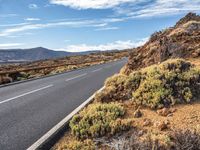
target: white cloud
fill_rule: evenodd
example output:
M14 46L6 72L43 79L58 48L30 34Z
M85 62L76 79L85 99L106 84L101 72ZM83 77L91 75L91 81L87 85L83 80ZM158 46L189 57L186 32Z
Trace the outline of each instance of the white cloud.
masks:
M24 43L3 43L1 44L0 42L0 49L4 49L11 48L24 45Z
M49 0L53 4L58 4L67 6L72 7L78 9L98 9L102 8L111 7L115 13L115 15L112 14L112 18L106 18L90 20L78 20L50 22L39 24L28 24L14 27L10 28L4 29L0 32L0 36L7 36L15 34L15 33L44 28L64 26L71 27L93 27L95 31L110 30L116 30L119 28L113 26L118 22L124 22L132 19L139 18L158 16L175 15L173 14L184 13L191 11L200 11L200 0L175 0L177 1L171 0L156 0L152 2L151 0L78 0ZM30 21L37 20L40 18L27 18ZM33 7L38 7L37 5L33 5ZM0 26L4 26L5 25L0 25Z
M95 45L80 44L76 45L70 45L65 48L58 49L58 50L62 50L72 52L80 52L94 50L99 50L103 51L110 50L120 50L132 48L137 47L142 45L146 42L148 38L146 38L141 40L135 41L130 41L132 40L124 41L117 41L105 44Z
M17 26L28 25L30 23L27 23L23 22L25 23L21 23L9 24L0 24L0 27L13 27Z
M108 23L103 23L99 24L95 24L94 27L104 27L108 25Z
M114 30L118 30L120 28L118 27L105 27L101 28L95 29L95 31L101 31Z
M118 18L122 20L116 20L116 22L121 21L127 20L128 19L147 17L169 15L184 13L191 11L200 11L200 0L153 0L155 1L149 0L49 0L51 4L63 5L64 6L70 7L74 9L106 9L110 8L118 15L127 16L131 18Z
M39 8L37 4L29 4L28 8L29 7L31 9L38 9Z
M39 29L50 28L56 27L63 26L74 28L78 28L89 27L98 28L101 30L115 30L119 28L115 27L107 27L109 22L107 24L104 19L102 20L80 20L64 21L41 23L28 23L16 24L4 25L0 25L1 28L1 26L5 27L9 27L11 28L2 29L4 30L0 31L0 37L4 37L18 33L26 31ZM27 18L26 20L32 21L34 20L38 20L38 18ZM100 29L101 28L103 29Z
M26 18L23 20L30 21L39 21L41 19L39 18Z
M115 8L115 12L119 14L117 15L124 15L129 17L131 17L127 19L138 18L150 17L159 16L165 16L177 14L186 13L191 11L194 12L200 12L200 1L198 0L156 0L156 1L148 3L147 3L144 5L140 6L136 5L133 7L132 6L128 7L119 7Z
M40 24L30 24L14 27L5 29L0 32L0 38L1 36L3 37L11 35L17 33L31 30L47 28L52 27L64 26L71 27L96 27L100 25L101 24L98 24L94 21L86 20L82 20L84 21L69 21L59 22L55 22Z
M0 14L0 18L15 17L19 15L15 14Z
M62 5L77 9L105 9L115 7L121 4L127 3L130 2L134 2L138 0L50 0L50 3L53 4Z

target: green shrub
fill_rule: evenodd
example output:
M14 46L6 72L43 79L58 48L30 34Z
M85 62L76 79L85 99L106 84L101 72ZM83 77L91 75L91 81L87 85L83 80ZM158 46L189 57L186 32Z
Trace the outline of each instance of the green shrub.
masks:
M133 100L136 104L141 105L148 106L152 108L156 108L161 107L168 105L173 105L177 103L187 103L191 102L191 100L198 96L199 92L199 87L198 82L200 82L200 70L193 66L188 62L185 61L181 59L172 59L174 60L169 60L160 64L161 65L155 65L145 68L139 72L143 73L143 78L139 87L137 90L133 91Z
M116 133L121 131L126 130L131 126L131 121L129 120L121 119L121 118L125 113L125 112L124 108L117 103L104 104L98 103L96 104L92 104L83 110L78 114L74 116L70 122L70 127L74 136L80 139L90 138L99 137L106 135L112 135Z
M138 89L133 93L134 101L139 105L147 105L151 107L152 108L156 106L162 107L166 102L163 100L168 99L169 99L172 92L171 90L164 87L164 83L161 80L149 78L149 79L143 81Z
M130 99L132 96L132 91L137 89L140 83L141 78L141 73L139 72L133 72L130 76L126 76L121 74L115 75L107 79L105 83L105 89L101 92L96 94L95 99L96 101L101 102L106 102L117 101L122 100L122 101Z
M115 96L118 95L118 92L116 87L112 86L108 86L106 87L100 92L95 95L95 101L100 102L109 102L114 101L118 99L119 99L120 96Z
M24 72L20 72L18 76L17 77L17 81L25 80L29 78L30 74Z
M75 140L71 141L68 141L70 142L64 145L57 149L62 150L95 150L95 145L92 140L87 140L89 139L82 141Z
M137 105L141 105L146 106L153 108L157 108L165 106L172 105L179 103L188 103L196 99L200 94L200 69L197 68L190 63L182 59L171 59L158 65L153 65L149 67L144 68L138 71L133 71L129 76L119 74L112 77L107 80L105 84L105 89L100 93L95 96L95 99L100 102L106 102L124 100L132 99Z

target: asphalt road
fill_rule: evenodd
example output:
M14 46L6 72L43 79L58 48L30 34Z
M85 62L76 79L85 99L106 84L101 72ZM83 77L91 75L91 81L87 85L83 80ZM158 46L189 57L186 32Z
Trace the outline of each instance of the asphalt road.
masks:
M22 150L26 149L30 146L47 132L54 126L64 118L88 98L97 90L103 86L105 79L115 73L119 72L120 68L126 63L126 59L124 59L119 61L90 67L84 69L78 70L41 79L35 80L0 88L0 150Z

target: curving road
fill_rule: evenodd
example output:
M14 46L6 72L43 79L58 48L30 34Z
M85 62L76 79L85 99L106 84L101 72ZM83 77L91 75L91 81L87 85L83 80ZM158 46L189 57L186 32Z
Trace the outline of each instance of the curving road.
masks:
M98 65L66 73L44 78L21 83L13 85L0 88L0 150L24 150L30 146L77 107L93 94L97 90L102 87L105 79L110 76L119 71L122 66L126 63L126 59L125 59L105 64Z

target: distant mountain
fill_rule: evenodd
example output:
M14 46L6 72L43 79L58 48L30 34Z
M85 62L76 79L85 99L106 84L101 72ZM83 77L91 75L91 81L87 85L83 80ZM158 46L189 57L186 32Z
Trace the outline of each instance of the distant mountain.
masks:
M67 56L78 55L93 53L95 51L90 51L77 53L61 51L56 51L48 49L41 47L36 47L38 48L22 49L4 49L0 50L0 62L17 62L30 61L34 61L47 59L51 59L63 57Z

